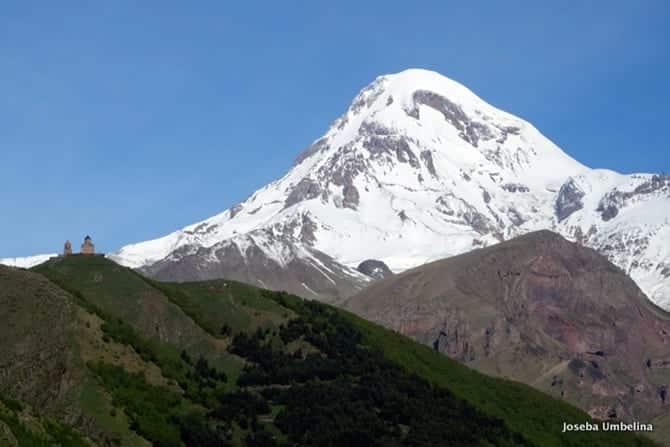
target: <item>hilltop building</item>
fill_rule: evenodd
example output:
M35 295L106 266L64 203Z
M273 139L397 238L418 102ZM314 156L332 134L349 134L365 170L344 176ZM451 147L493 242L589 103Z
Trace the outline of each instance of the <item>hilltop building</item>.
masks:
M67 240L64 245L63 256L68 256L72 255L72 246L70 241L68 240Z
M84 238L84 242L81 246L81 254L84 255L94 255L95 253L95 247L90 236L87 235L85 239Z
M95 256L99 255L101 256L104 254L97 254L95 250L95 246L92 241L91 237L87 235L84 240L82 244L80 253L73 253L72 248L72 243L68 240L64 243L63 256L77 256L81 255L86 256Z

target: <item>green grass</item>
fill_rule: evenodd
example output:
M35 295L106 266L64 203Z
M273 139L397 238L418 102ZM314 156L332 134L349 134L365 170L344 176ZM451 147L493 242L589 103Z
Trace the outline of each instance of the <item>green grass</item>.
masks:
M386 357L435 384L446 388L490 415L503 419L511 429L522 433L534 442L546 447L599 445L606 446L629 445L654 445L649 440L628 435L604 433L597 435L590 433L579 433L561 434L562 422L581 423L592 420L586 413L562 401L557 400L521 383L488 377L462 365L431 349L353 315L348 316L364 334L367 342L374 347L381 349Z
M131 270L102 257L65 257L51 260L34 268L35 272L42 274L75 297L80 306L104 319L103 331L117 342L131 346L146 360L156 362L161 368L165 376L177 380L182 379L183 366L179 359L179 352L184 349L193 356L204 355L215 367L236 378L244 363L241 359L228 353L224 347L216 345L219 341L210 335L200 321L189 314L189 309L173 302L178 300L166 295L164 290L172 289L168 286L158 289L159 284L149 280Z
M101 328L106 337L118 343L132 347L139 356L145 361L154 363L158 366L165 377L172 379L187 386L188 382L186 375L190 368L180 357L180 351L172 345L153 339L148 339L140 335L136 329L121 318L114 316L92 301L91 296L97 294L93 292L83 293L73 282L53 274L48 277L62 288L71 293L82 307L101 318L104 322Z
M280 306L276 302L265 297L265 291L252 286L234 281L224 280L218 280L199 282L175 283L165 283L146 279L149 283L160 290L201 326L214 336L223 337L222 330L224 324L228 326L233 334L242 331L252 332L258 328L275 328L295 315L291 312Z
M38 417L31 415L26 415L27 409L24 405L14 400L0 396L0 421L8 427L20 447L89 447L95 445L70 427L56 423L48 419ZM32 423L38 425L39 429L32 427L25 423L28 417L33 419Z
M113 403L116 407L123 408L131 421L131 427L138 433L158 447L182 447L180 430L174 419L183 413L183 402L181 396L174 392L161 387L147 384L142 376L138 374L131 374L119 367L100 363L91 365L91 368L105 388L109 390L113 398Z
M111 398L103 393L101 387L98 383L94 383L87 381L81 388L79 399L82 408L89 416L93 417L100 426L115 438L115 443L121 447L149 446L148 442L129 429L130 422L124 412L115 408L111 402Z
M243 360L223 350L216 350L213 344L213 339L193 323L191 319L181 312L181 308L173 304L157 289L134 271L121 267L105 258L79 257L55 259L38 267L36 271L41 272L53 282L74 296L79 305L104 320L101 328L106 338L120 344L130 346L144 361L153 363L159 367L163 376L174 381L189 395L197 400L205 398L194 373L194 365L185 362L181 355L182 351L187 350L191 358L195 360L201 355L205 356L215 368L230 377L226 384L219 383L224 389L232 388L244 365ZM173 319L168 319L164 324L173 326L174 333L181 331L179 323L196 328L201 331L201 343L187 345L186 349L177 344L164 341L158 336L148 337L141 330L145 324L143 320L153 319L155 315L145 313L134 315L135 324L128 322L122 315L126 312L118 309L129 303L129 297L123 297L123 293L134 295L140 301L142 296L156 301L173 314L181 314ZM109 298L118 293L118 299Z
M140 277L131 270L114 263L103 257L63 257L53 259L34 268L33 270L44 275L64 289L86 297L89 302L106 311L129 322L136 321L143 308L143 302L159 294Z
M242 359L212 350L211 341L225 341L220 329L226 323L233 333L243 331L251 333L258 327L276 327L299 314L304 303L302 299L284 293L267 291L232 281L212 281L178 284L154 282L102 258L64 258L44 264L35 269L77 297L83 306L99 315L105 322L102 330L115 341L132 346L144 359L156 363L166 377L176 379L187 391L192 385L185 373L190 369L178 355L185 345L174 339L164 340L152 336L145 323L147 300L159 304L164 324L182 328L193 322L207 335L187 345L197 353L207 353L209 357L218 361L211 363L225 371L229 379L225 389L232 390L244 363ZM487 415L501 419L511 429L535 444L548 447L571 446L652 446L651 440L620 433L561 433L563 422L580 423L591 420L583 411L520 383L488 377L414 341L344 311L323 305L345 316L363 336L364 344L371 349L381 351L386 358L437 386L445 388ZM118 395L118 382L104 381L113 392L116 402L122 402L124 407L136 404ZM124 381L121 388L130 388L135 398L146 392ZM143 411L130 409L129 418L135 418ZM150 424L162 425L160 418L154 418Z
M332 308L345 316L363 335L365 343L371 348L381 350L386 358L438 386L445 388L487 414L501 419L513 430L524 435L529 440L544 447L583 446L651 446L656 445L649 439L622 433L561 433L564 421L570 423L581 423L592 420L586 413L567 403L553 398L524 384L486 376L408 338L340 309ZM299 314L303 302L300 298L284 294L277 294L273 297L280 303L292 308Z

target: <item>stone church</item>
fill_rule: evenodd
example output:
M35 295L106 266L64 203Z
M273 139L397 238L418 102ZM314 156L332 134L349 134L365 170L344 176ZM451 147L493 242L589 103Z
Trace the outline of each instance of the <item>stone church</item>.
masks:
M79 255L94 255L96 254L95 250L95 246L92 241L91 237L87 235L84 240L83 244L81 246L81 250ZM64 243L63 256L69 256L76 255L72 251L72 243L68 240Z
M95 247L90 236L87 235L85 239L84 238L84 242L81 246L81 254L86 255L94 255L95 253Z

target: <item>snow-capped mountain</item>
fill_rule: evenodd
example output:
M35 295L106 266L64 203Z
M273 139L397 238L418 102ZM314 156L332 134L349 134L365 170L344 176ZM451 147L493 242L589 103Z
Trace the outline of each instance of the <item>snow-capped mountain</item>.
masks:
M30 268L45 262L51 258L57 256L57 254L45 254L43 255L37 255L25 257L4 258L0 258L0 264L12 267L26 268Z
M370 278L355 269L364 260L380 260L395 272L501 241L537 229L551 229L599 250L632 276L655 303L670 308L670 177L650 174L621 175L610 171L590 169L570 157L527 122L490 105L460 84L432 71L414 69L379 77L359 93L347 111L299 157L288 173L222 213L156 240L128 245L111 256L120 263L145 271L159 278L192 279L227 276L322 299L337 299L365 285Z

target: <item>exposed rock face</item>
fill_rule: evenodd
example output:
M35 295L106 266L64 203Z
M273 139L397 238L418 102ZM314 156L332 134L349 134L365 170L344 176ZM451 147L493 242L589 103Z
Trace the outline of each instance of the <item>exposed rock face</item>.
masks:
M429 172L433 177L438 177L437 171L436 171L433 159L432 154L429 150L425 150L420 153L421 158Z
M285 201L285 205L287 208L297 203L318 197L321 193L319 185L310 178L303 178L292 190Z
M364 261L358 265L357 270L367 276L371 278L376 280L385 278L389 276L393 275L393 273L386 264L378 260L370 259Z
M476 148L480 139L492 139L493 135L485 124L473 120L465 113L461 107L448 99L434 92L423 90L419 90L414 93L414 101L416 105L422 104L430 107L440 112L449 123L459 131L459 136ZM416 108L408 112L411 117L419 118L419 110Z
M312 299L323 299L328 296L327 301L338 301L361 290L371 280L367 276L341 265L325 254L310 248L308 244L312 236L309 232L310 225L301 225L303 245L292 241L284 245L279 257L268 257L265 248L270 244L276 244L271 233L242 236L232 241L205 248L193 246L187 246L172 254L169 258L142 269L141 271L160 280L185 281L225 278L245 282L261 287L276 290L282 290Z
M491 232L495 225L485 214L481 213L467 202L451 193L448 193L437 198L436 202L438 206L436 209L448 216L453 222L457 222L470 227L479 234L486 234Z
M666 194L664 195L670 196L670 175L663 175L655 174L648 180L640 184L635 188L634 193L637 194L648 194L660 191Z
M400 163L406 163L415 168L419 166L418 160L406 140L397 136L374 136L364 139L363 146L374 158L378 158L384 155L393 155Z
M414 338L446 354L486 373L519 380L574 403L600 418L607 418L610 411L627 420L648 421L670 409L661 392L670 384L670 366L665 366L670 358L670 315L653 305L626 274L593 250L569 242L555 233L540 231L489 247L413 269L375 283L344 303L345 308Z
M531 191L530 190L526 185L525 185L517 183L509 183L502 185L502 189L503 189L509 192L522 192L522 193Z
M243 205L242 207L241 203L230 208L230 213L231 217L235 217L238 214L243 210Z
M597 210L601 215L603 221L608 221L614 218L618 215L620 209L628 205L637 198L640 199L642 196L654 194L663 197L670 197L670 176L666 175L654 175L636 185L633 190L622 190L615 188L604 195L598 204Z
M555 210L556 216L559 222L564 220L575 212L583 208L583 204L582 199L585 194L579 187L572 178L561 186L555 204Z
M619 208L623 205L623 195L618 191L614 190L606 194L600 201L596 210L596 211L600 212L602 220L606 222L616 217L619 212Z
M359 202L359 193L355 186L351 185L346 185L343 189L343 206L353 209L357 209L356 208Z
M339 265L338 272L353 271L365 259L378 259L397 272L434 260L452 256L540 229L549 229L598 250L627 272L653 301L670 309L670 279L662 274L662 265L670 265L670 181L667 176L647 174L622 175L611 171L590 169L570 157L527 122L490 105L463 86L436 73L423 70L410 70L377 78L356 96L347 110L299 158L286 175L255 192L241 204L211 218L155 240L124 247L111 258L127 266L148 271L201 271L225 273L230 267L204 266L208 263L227 262L214 255L215 247L246 240L241 236L262 237L269 243L257 245L264 255L245 259L287 266L278 260L286 252L299 257L317 251ZM199 259L180 255L183 248L203 256ZM166 264L187 260L192 265L172 268ZM248 266L249 272L273 271L263 266ZM247 277L269 283L275 282L247 273ZM361 278L351 277L349 288L358 284Z
M329 146L328 147L327 139L321 138L313 143L310 147L301 153L295 160L294 165L298 165L303 161L313 155L323 151L327 150Z

